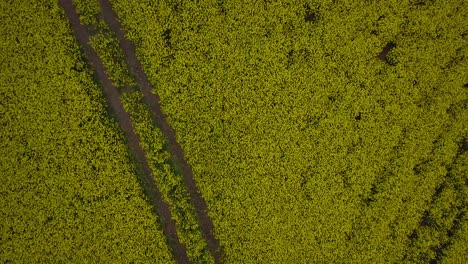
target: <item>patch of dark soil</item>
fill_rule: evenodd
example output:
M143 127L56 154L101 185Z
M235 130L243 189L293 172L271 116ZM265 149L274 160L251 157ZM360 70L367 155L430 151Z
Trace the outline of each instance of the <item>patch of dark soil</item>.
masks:
M355 115L355 120L358 121L362 119L362 116L360 111L356 117Z
M461 144L461 148L460 146L462 152L467 151L468 151L468 138L465 138Z
M414 0L412 4L416 6L425 6L433 4L433 0Z
M88 62L94 70L95 77L99 82L111 112L113 113L126 137L127 142L133 153L140 171L139 175L142 186L151 203L154 213L158 214L160 222L168 244L172 249L175 259L180 263L189 263L185 247L179 241L176 231L175 221L171 217L171 213L168 205L163 199L152 177L145 154L139 143L140 141L139 137L134 133L129 114L124 109L120 99L120 95L117 88L113 86L112 82L106 74L106 70L98 56L89 43L89 39L90 35L85 26L81 24L76 9L71 0L60 0L59 3L63 9L78 42L84 50Z
M223 17L226 16L225 1L226 0L218 0L216 1L217 5L219 14L223 16Z
M378 56L379 59L388 63L390 63L390 62L387 57L388 53L394 48L396 47L396 44L393 42L389 42L383 49Z
M135 46L126 38L121 25L117 18L112 6L108 0L100 0L101 7L103 14L103 18L115 33L118 40L128 66L140 88L144 96L144 102L150 107L153 117L159 126L166 139L169 144L168 149L171 155L171 160L180 170L191 199L192 204L196 210L201 230L208 245L209 250L213 254L216 263L221 263L222 253L218 240L214 236L213 232L214 228L212 221L208 215L208 211L206 203L198 190L192 169L185 159L182 147L177 141L175 132L170 126L167 121L167 117L162 113L160 105L160 99L158 95L152 93L153 88L143 70L143 68L135 53Z
M436 227L438 226L436 222L430 215L428 211L425 211L425 212L422 218L421 219L420 225L423 226L427 226Z
M171 47L171 29L167 29L163 32L162 36L165 41L166 45L166 46Z
M307 5L304 5L305 12L304 19L307 22L316 22L318 19L318 15L317 11L313 10L312 10L310 6L306 4Z
M455 158L455 159L461 155L465 152L468 151L468 138L465 138L459 142L458 143L458 147L457 154Z
M293 64L294 60L293 61L294 50L290 50L287 55L287 62L288 66Z

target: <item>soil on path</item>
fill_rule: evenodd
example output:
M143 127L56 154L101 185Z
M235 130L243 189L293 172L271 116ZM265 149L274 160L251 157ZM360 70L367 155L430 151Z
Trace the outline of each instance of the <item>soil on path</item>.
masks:
M139 143L140 139L135 133L132 126L130 116L124 109L120 99L120 95L118 90L112 83L107 75L104 67L97 54L89 44L89 33L84 25L81 25L76 9L71 0L60 0L59 3L64 10L73 31L79 43L85 52L88 62L94 70L95 76L99 82L111 111L113 113L126 137L129 145L134 154L142 173L140 175L143 187L151 203L153 211L158 215L169 246L170 246L175 258L178 263L190 263L184 246L180 243L177 235L175 222L171 217L169 206L162 198L161 194L154 181L144 152Z
M396 44L392 42L389 42L383 49L379 54L378 57L380 60L385 61L388 63L390 63L387 57L388 53L394 48L396 47Z
M105 21L115 33L118 40L128 66L141 90L144 96L144 102L150 107L153 117L157 122L161 130L169 144L169 151L173 161L180 169L189 193L191 197L191 201L196 210L201 230L208 245L209 250L213 255L217 264L221 262L222 252L218 242L213 233L213 224L207 212L207 207L206 203L198 191L191 166L187 162L180 144L176 140L176 136L174 131L167 122L166 116L162 113L160 105L160 100L158 95L152 93L152 86L143 70L142 66L135 54L135 47L126 37L121 25L117 18L117 16L108 0L99 0L101 7L103 17Z

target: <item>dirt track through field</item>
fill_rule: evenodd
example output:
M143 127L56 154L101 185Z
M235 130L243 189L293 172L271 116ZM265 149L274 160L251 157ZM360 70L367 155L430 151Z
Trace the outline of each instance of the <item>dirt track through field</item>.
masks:
M143 70L142 66L135 54L135 47L126 37L122 29L122 26L118 20L117 16L108 0L99 0L101 6L103 17L105 21L115 33L118 40L128 66L140 88L144 96L145 103L150 107L153 117L158 123L161 130L169 144L169 149L173 162L179 167L184 178L185 183L190 195L192 204L196 210L201 230L208 245L209 250L213 254L216 263L220 263L222 254L219 244L213 233L213 224L207 212L207 206L203 198L198 191L192 169L186 160L182 149L180 145L176 140L176 136L174 131L167 122L167 118L161 111L159 96L152 93L152 87L146 75Z
M81 25L76 9L71 0L60 0L59 4L64 10L75 36L85 53L88 61L95 72L95 76L99 82L107 101L110 110L115 116L127 139L129 145L134 154L139 166L142 171L141 179L144 190L150 200L154 212L159 215L160 222L167 240L168 244L171 248L175 258L178 263L190 263L184 246L180 243L177 235L175 222L171 217L169 206L163 199L152 177L145 154L139 143L140 139L135 133L132 126L130 116L124 109L120 99L120 95L118 90L112 83L106 74L105 68L99 58L97 54L89 44L89 33L84 25Z

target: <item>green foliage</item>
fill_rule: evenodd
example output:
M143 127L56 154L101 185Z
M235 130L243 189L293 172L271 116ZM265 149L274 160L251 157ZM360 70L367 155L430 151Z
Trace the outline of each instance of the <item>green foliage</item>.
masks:
M125 262L152 263L173 263L174 261L156 217L152 212L137 181L135 166L130 159L124 139L115 122L111 120L106 112L105 101L98 86L93 82L92 73L85 64L67 21L56 1L41 0L37 1L0 1L0 16L2 41L0 47L0 156L0 263L75 263L90 262L113 263Z
M123 58L123 55L119 47L118 41L115 38L114 34L103 30L99 32L90 38L90 43L93 48L98 54L104 65L106 69L106 72L113 83L117 87L122 90L128 90L136 87L136 84L131 76Z
M214 231L223 249L226 263L465 263L468 249L468 91L468 6L461 0L437 1L413 1L289 0L283 1L203 0L195 1L111 0L137 52L190 164L215 226ZM62 12L54 0L35 3L0 1L3 42L0 46L0 127L0 262L150 262L167 263L173 260L160 228L137 183L135 169L116 125L105 113L105 102L81 56ZM149 159L153 175L177 222L177 232L193 262L213 263L202 236L182 178L170 160L161 131L155 126L140 92L124 94L122 99ZM103 61L114 84L123 89L135 86L114 36L100 16L97 0L74 0L83 21L93 33L91 43ZM395 44L383 61L376 57L389 42Z
M87 25L96 25L98 24L100 20L99 16L100 12L100 9L99 2L94 0L72 0L73 3L76 7L77 11L80 16L80 20L82 24Z
M114 33L104 21L101 15L101 9L97 0L74 0L73 3L75 4L83 24L87 25L91 35L90 40L91 45L98 55L106 69L107 74L115 86L121 90L132 90L136 85L125 62L124 57Z
M154 178L165 199L169 203L177 228L177 232L181 243L186 246L188 255L191 261L198 263L213 263L213 258L208 249L198 225L195 211L191 205L189 196L184 184L182 176L175 173L173 167L169 162L169 154L165 149L164 137L159 129L153 124L149 110L143 104L140 92L125 93L122 99L127 112L132 115L132 124L140 138L140 142L147 155ZM93 7L99 1L75 0L83 21L89 21L88 28L94 33L89 42L97 53L106 68L107 74L116 86L125 91L130 91L138 88L127 66L115 35L101 17L99 6Z
M466 250L466 218L465 214L466 182L453 184L453 165L460 155L459 144L468 134L467 52L468 8L462 1L293 1L134 1L112 0L115 9L128 32L127 36L136 44L138 55L161 100L162 105L194 171L198 186L206 201L215 226L215 234L224 250L226 263L382 263L423 262L436 259L456 263L458 254ZM396 45L387 56L388 64L376 57L390 41ZM466 163L457 169L467 170Z
M124 93L122 99L125 109L131 116L133 125L136 133L140 138L141 144L146 153L155 181L163 195L164 199L168 202L175 221L179 238L182 244L186 246L188 256L193 263L213 263L214 260L208 249L205 241L199 227L194 209L191 204L189 195L185 187L182 176L176 172L175 168L170 161L170 155L166 149L166 144L162 132L154 125L149 108L143 103L143 94L139 92Z

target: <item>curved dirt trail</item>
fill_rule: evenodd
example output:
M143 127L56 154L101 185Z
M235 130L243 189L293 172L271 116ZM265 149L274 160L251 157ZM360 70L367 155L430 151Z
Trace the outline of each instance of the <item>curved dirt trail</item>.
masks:
M220 263L222 254L219 243L213 234L213 224L207 212L207 206L203 198L198 191L192 169L185 159L183 151L180 145L176 140L175 132L167 122L166 117L161 110L159 96L151 92L152 87L146 75L143 70L142 66L135 54L135 47L126 37L109 0L99 0L101 6L103 17L105 21L115 33L118 40L128 66L140 88L144 96L144 102L150 107L153 117L157 122L161 130L169 144L169 150L172 160L179 166L189 193L191 198L192 205L195 207L201 229L210 251L213 255L216 263Z
M140 179L143 183L143 187L151 203L153 211L158 215L168 244L172 250L175 260L179 263L190 263L185 248L179 241L176 231L175 221L172 219L168 204L164 201L152 177L145 154L139 143L140 139L135 133L132 126L130 116L124 109L120 99L120 95L118 90L112 83L105 72L105 68L93 48L88 44L89 38L89 34L85 26L80 24L79 16L76 12L76 9L71 0L60 0L59 3L64 10L69 21L74 34L85 53L88 61L95 72L95 76L99 81L111 112L114 114L127 139L129 146L135 155L138 163L138 167L142 170L142 178Z

